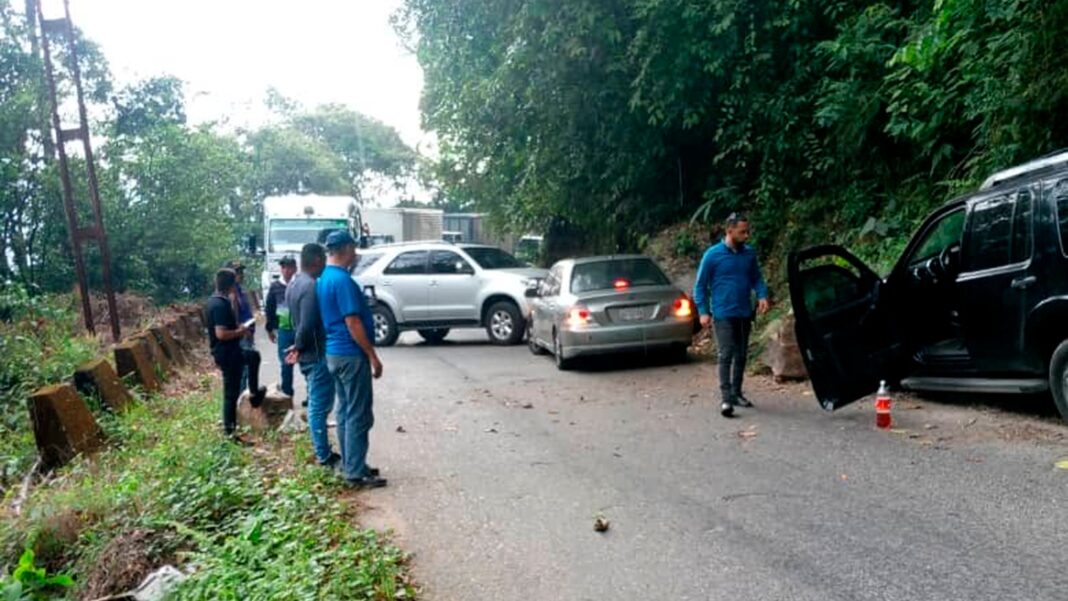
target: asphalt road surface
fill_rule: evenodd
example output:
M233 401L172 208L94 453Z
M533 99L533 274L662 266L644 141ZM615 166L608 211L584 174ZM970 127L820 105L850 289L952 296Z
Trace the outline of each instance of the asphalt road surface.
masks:
M757 407L729 420L718 416L711 364L651 365L642 357L602 360L573 372L558 372L548 357L533 357L525 347L492 347L479 332L460 332L440 346L425 346L415 334L406 334L399 345L382 351L386 375L376 383L376 418L370 459L389 479L390 487L360 494L364 525L393 530L398 544L413 554L413 571L425 599L436 600L907 600L1068 600L1068 472L1053 465L1068 454L1068 429L1051 417L1023 412L974 405L896 399L893 431L876 431L870 401L828 415L820 410L806 385L776 385L766 378L752 378L746 392ZM607 533L593 531L597 515L611 522Z

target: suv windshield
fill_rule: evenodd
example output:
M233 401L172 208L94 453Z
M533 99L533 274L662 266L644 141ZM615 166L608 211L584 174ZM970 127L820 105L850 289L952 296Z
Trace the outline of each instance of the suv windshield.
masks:
M497 248L487 247L469 247L463 249L481 268L489 270L496 269L500 269L519 268L524 266L517 259L508 253Z
M345 219L274 219L269 222L268 239L268 250L271 252L300 251L303 246L308 243L321 242L324 232L348 228Z
M652 260L644 258L617 259L578 264L574 267L571 280L571 292L575 294L591 291L616 289L619 282L624 282L624 287L653 286L670 285L668 278Z

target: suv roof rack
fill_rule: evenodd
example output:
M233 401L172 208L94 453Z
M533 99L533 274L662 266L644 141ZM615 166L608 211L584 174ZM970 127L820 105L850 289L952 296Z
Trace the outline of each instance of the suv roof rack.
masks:
M1009 181L1039 170L1055 166L1068 165L1068 149L1061 149L1020 165L997 172L989 176L980 186L980 190L988 190Z

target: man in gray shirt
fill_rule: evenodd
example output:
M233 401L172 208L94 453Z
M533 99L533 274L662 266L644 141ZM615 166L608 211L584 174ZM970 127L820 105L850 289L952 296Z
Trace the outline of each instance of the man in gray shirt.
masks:
M300 259L300 271L286 287L285 302L289 309L294 333L294 344L287 352L286 363L298 364L307 384L309 398L307 410L309 427L316 457L320 465L333 468L340 460L340 456L331 450L327 427L327 417L333 409L335 398L334 380L327 368L325 347L326 341L325 330L321 319L316 291L316 280L325 268L326 261L325 250L319 244L311 243L302 247Z

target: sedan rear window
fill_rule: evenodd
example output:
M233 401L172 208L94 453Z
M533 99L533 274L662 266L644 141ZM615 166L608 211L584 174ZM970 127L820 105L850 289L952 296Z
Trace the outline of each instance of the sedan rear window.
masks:
M573 269L571 280L571 292L575 294L592 291L609 290L621 287L656 286L669 285L670 281L660 268L650 259L638 258L636 259L616 259L577 264Z

